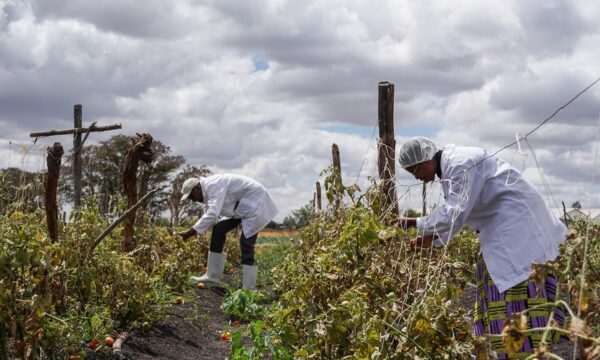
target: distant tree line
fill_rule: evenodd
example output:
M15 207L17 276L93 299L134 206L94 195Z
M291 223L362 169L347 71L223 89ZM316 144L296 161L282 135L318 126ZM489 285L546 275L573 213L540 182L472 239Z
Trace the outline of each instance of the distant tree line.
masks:
M295 210L292 210L292 213L284 218L281 223L276 225L276 227L286 229L293 229L291 230L299 229L307 225L316 215L312 201L303 206Z
M187 165L183 156L172 155L171 148L156 140L152 143L153 159L149 164L141 163L138 169L138 198L142 197L151 189L157 187L161 189L145 207L146 212L153 221L167 221L173 225L178 225L183 219L199 215L199 207L189 202L180 203L181 187L184 180L192 176L206 176L212 172L204 165L198 167ZM115 215L122 204L122 180L123 164L127 152L132 146L131 137L123 135L116 135L105 141L82 147L82 199L92 199L97 204L99 212L106 215ZM15 210L30 211L42 206L43 184L45 169L35 173L14 168L0 169L0 212L7 213ZM73 201L73 187L72 154L68 154L63 158L59 185L60 203L65 205ZM169 218L164 218L165 214L169 214Z

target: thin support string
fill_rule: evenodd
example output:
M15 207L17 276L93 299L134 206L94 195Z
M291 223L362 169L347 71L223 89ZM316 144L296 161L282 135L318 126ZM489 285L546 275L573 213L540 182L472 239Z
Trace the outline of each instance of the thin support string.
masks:
M402 246L402 250L397 259L403 258L410 268L414 270L416 265L418 270L408 272L408 277L404 299L398 302L399 308L399 316L406 317L405 312L410 310L409 299L413 303L438 287L442 277L440 275L449 262L450 258L446 247L441 254L435 252L433 247L419 251L410 250L408 246ZM411 195L410 188L406 188L405 193L399 196L399 200L409 204ZM432 263L435 254L436 256L436 266L431 268L426 268L425 265ZM413 298L414 294L414 288L419 288L419 293L417 299ZM430 200L433 198L433 191L428 192ZM437 204L440 199L438 191L438 201L434 202ZM409 318L409 322L416 319Z
M531 153L535 163L536 167L546 194L547 200L547 205L553 204L554 208L558 208L560 207L545 176L542 167L539 162L535 152L528 140L525 141Z
M600 77L599 77L585 88L582 90L567 102L563 105L556 109L553 113L534 128L523 136L522 139L526 139L527 137L535 132L558 114L558 113L566 108L580 96L586 92L600 81ZM498 150L464 171L468 171L472 168L476 166L487 159L492 157L496 155L502 151L516 144L518 141L514 141Z
M528 159L528 154L524 152L521 147L521 141L523 140L527 141L520 132L516 133L517 150L513 154L513 156L508 164L510 165L505 181L505 185L509 187L517 183L521 177L525 169L526 163L527 157ZM521 155L522 163L521 169L518 176L515 177L514 181L510 182L510 177L512 170L512 164L517 154Z
M377 120L373 128L370 140L362 160L361 165L357 174L357 177L355 181L355 184L357 184L359 179L368 154L371 148L372 143L374 138L375 132L378 126L378 122Z
M458 202L452 205L451 209L463 209L465 204L468 202L469 198L467 191L470 187L471 180L468 174L466 172L465 175L460 183L456 182L452 183L452 181L448 186L448 191L451 193L458 193ZM449 226L447 233L448 238L443 251L441 258L449 258L449 255L447 254L448 246L447 246L455 234L459 229L457 223L456 225L460 211L453 211ZM434 269L432 278L437 279L441 281L441 272L444 266L439 266ZM433 230L433 234L441 234L436 225ZM431 254L433 254L433 244L431 247Z
M558 108L549 116L534 128L520 138L524 141L527 137L535 132L558 114L558 113L566 108L578 98L594 86L600 81L600 77L594 81L587 86L568 101L563 105ZM481 163L486 160L493 157L499 153L517 144L518 141L514 141L485 157L470 167L462 171L467 172ZM406 185L408 186L417 186L422 185L419 183L417 184Z
M435 253L433 247L419 251L410 251L407 246L406 251L398 255L403 259L407 259L411 269L415 269L415 264L418 270L409 272L409 277L405 294L405 298L401 303L401 308L400 313L409 310L404 308L408 305L409 297L413 296L411 289L413 282L415 287L420 289L420 291L426 293L437 287L441 278L441 273L446 265L450 261L446 246L442 254L437 256L437 265L433 268L425 268L424 265L432 263L433 258ZM405 193L399 196L399 201L410 203L411 192L409 187L407 187ZM433 203L433 191L428 191L429 199L430 203ZM463 196L460 204L467 198ZM438 191L438 200L436 203L440 200L440 195ZM420 235L424 235L422 231ZM463 185L461 188L465 188Z

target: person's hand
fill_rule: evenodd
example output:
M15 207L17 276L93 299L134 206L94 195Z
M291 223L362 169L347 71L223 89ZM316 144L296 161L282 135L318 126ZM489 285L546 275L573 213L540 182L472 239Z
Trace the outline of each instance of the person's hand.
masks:
M432 244L434 239L434 235L420 235L410 240L410 244L413 249L420 249L429 248Z
M183 232L175 233L175 235L180 237L184 240L185 240L192 236L196 234L196 231L192 228L191 228L188 230Z
M409 227L415 227L416 225L416 220L415 218L403 217L400 217L393 219L390 221L390 225L395 226L401 227L401 228L406 230Z

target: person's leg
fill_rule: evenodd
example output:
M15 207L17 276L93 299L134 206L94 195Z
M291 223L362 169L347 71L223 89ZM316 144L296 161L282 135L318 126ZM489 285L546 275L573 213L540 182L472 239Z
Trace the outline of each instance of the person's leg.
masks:
M257 234L254 235L248 238L242 233L240 240L240 244L242 256L241 261L243 265L242 288L248 290L254 290L256 286L256 282L258 273L258 267L255 263L254 258L254 248L257 238Z
M235 228L240 222L240 220L232 219L228 219L219 222L213 226L211 240L210 249L208 253L207 266L207 272L202 276L193 276L190 278L190 282L195 283L219 283L223 277L226 258L226 254L222 253L226 237L226 233Z
M476 267L476 285L477 287L475 295L473 331L475 337L480 337L489 332L489 320L488 316L486 294L485 290L487 287L487 283L486 279L487 273L483 259L480 254Z
M254 265L254 250L257 237L258 233L254 235L247 239L242 231L240 238L241 258L241 263L244 265Z
M487 270L483 257L480 254L477 264L477 284L478 286L476 298L474 322L473 327L474 336L497 335L489 338L490 351L495 351L499 360L511 359L506 352L501 335L504 327L505 321L514 312L524 310L526 305L522 295L514 297L513 293L517 292L522 293L522 287L518 289L515 287L510 289L503 293L499 292ZM526 348L531 346L530 339L525 339L527 344L523 344ZM511 295L507 297L507 292L511 292ZM516 300L517 297L519 301L506 301L509 300ZM522 348L519 350L526 350Z
M556 303L562 278L561 274L556 270L550 270L546 275L544 283L545 297L548 302ZM558 327L567 330L568 326L567 325L569 321L567 318L568 311L561 303L552 310L553 314L553 319ZM570 342L569 337L558 332L554 332L551 337L553 343L557 343ZM542 327L548 322L544 321ZM550 313L545 315L549 318Z
M210 251L213 253L222 253L224 246L227 232L231 231L240 224L241 220L239 219L227 219L219 222L213 226L212 230L210 246Z

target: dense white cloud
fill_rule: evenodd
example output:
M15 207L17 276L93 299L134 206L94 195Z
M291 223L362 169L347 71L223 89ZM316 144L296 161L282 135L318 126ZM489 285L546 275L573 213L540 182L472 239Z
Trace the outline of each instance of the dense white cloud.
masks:
M369 138L377 118L377 82L394 82L397 143L414 134L426 134L439 142L481 146L494 152L515 139L516 132L526 134L600 74L600 28L597 24L600 6L592 1L417 1L353 1L220 0L167 2L156 0L65 1L55 0L0 0L0 109L2 168L22 156L17 144L29 142L28 132L71 127L73 104L84 104L84 122L123 123L123 133L148 132L196 165L208 164L217 172L236 172L255 177L273 191L284 215L311 199L317 175L330 161L332 142L340 146L345 180L350 183L376 173L376 143ZM591 89L529 138L554 195L568 204L579 199L584 206L600 207L600 199L592 187L600 105L600 86ZM407 206L419 207L419 191L417 187L401 200ZM23 162L36 170L44 167L35 150ZM529 155L525 174L538 184L536 164ZM59 140L69 147L70 137L40 140L37 150ZM402 186L415 182L400 168L397 179ZM106 139L111 133L91 135L90 140ZM514 147L499 155L511 161Z

